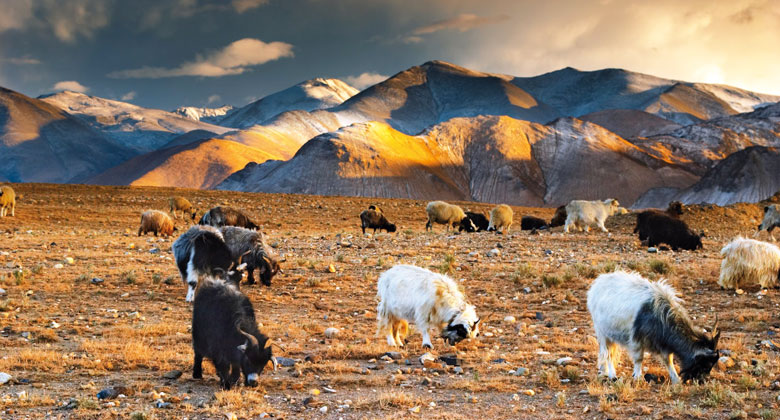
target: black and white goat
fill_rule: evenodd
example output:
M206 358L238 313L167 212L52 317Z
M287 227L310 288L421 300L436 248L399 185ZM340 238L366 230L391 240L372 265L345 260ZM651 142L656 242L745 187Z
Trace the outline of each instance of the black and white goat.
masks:
M616 378L617 344L627 348L634 364L633 376L636 380L642 377L642 362L645 351L660 355L668 370L672 384L681 382L673 363L673 355L680 360L682 381L704 379L718 360L719 356L717 346L720 335L716 322L711 335L694 327L675 290L664 281L651 282L636 273L618 271L598 276L587 293L587 306L591 316L599 345L598 364L599 374L606 374L611 378Z
M467 232L471 233L476 232L487 231L489 224L489 220L485 215L481 213L469 212L465 212L466 217L461 220L458 230L461 231L465 230Z
M251 285L255 283L254 274L256 268L258 271L259 277L263 285L270 286L272 278L280 271L280 267L271 248L266 244L264 235L260 232L244 228L232 226L225 226L219 229L221 233L234 261L240 261L241 265L246 264L245 269L247 273L247 283Z
M194 302L192 321L192 342L194 353L193 378L202 378L202 362L204 357L209 358L213 363L220 379L220 384L223 389L229 389L237 383L243 371L246 386L256 386L258 377L272 357L271 347L266 345L268 338L259 331L251 302L233 283L206 277L198 287Z
M192 227L180 236L174 243L172 247L174 257L181 276L188 290L185 300L190 303L195 295L195 290L200 279L205 276L223 276L238 285L243 275L240 270L244 267L238 267L237 260L233 258L221 232L212 226L203 226L199 225Z
M250 220L248 216L236 209L229 207L223 207L219 206L211 209L202 216L199 222L200 225L210 225L215 227L230 226L236 226L256 230L260 227Z

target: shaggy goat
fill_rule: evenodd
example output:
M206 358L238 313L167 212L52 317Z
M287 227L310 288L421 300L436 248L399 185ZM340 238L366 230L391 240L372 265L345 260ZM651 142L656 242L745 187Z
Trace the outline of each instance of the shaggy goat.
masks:
M195 290L201 278L205 276L213 276L222 273L226 274L229 280L238 285L242 277L241 266L236 267L236 262L224 240L222 233L214 227L197 225L192 227L180 236L172 245L172 249L176 263L183 281L188 288L185 300L190 303L195 295Z
M225 226L220 229L227 246L230 250L233 259L246 265L247 279L248 284L254 284L255 281L253 273L257 267L260 280L266 286L270 286L272 278L280 271L280 267L274 256L274 254L270 247L265 243L265 238L263 234L257 231L239 227L229 226Z
M633 233L638 233L640 241L644 241L648 238L648 233L646 230L647 222L647 218L654 215L663 215L677 219L684 213L684 207L682 203L678 201L672 201L666 210L664 211L653 209L643 211L637 214L637 223Z
M388 345L393 346L403 346L405 337L408 331L408 321L414 322L421 333L424 347L433 348L429 332L431 328L440 329L442 338L452 345L466 338L475 338L479 332L479 319L476 314L474 306L469 304L453 280L446 276L421 268L409 265L396 265L383 273L379 278L377 296L380 300L377 309L378 330L377 335L386 334Z
M466 216L462 209L459 206L446 203L442 201L432 201L427 204L426 211L428 218L426 225L426 230L433 230L433 223L443 224L447 226L447 231L449 231L450 226L455 227L459 225L460 223Z
M606 218L613 215L617 212L619 205L618 201L614 199L607 199L603 201L572 200L566 207L567 216L564 230L567 234L572 226L576 229L589 232L590 226L594 224L604 232L609 232L604 225Z
M12 187L3 185L5 186L0 186L0 217L4 217L7 215L9 207L11 212L11 216L15 216L15 199L16 197L15 192Z
M260 227L254 223L244 214L239 210L229 207L222 207L218 206L211 209L202 216L199 222L200 225L210 225L215 227L230 226L236 226L256 230Z
M757 283L763 288L776 287L780 273L780 249L774 244L738 237L722 248L721 253L724 257L722 262L718 284L723 288L735 289L741 284L753 284Z
M368 210L374 210L380 213L383 213L382 209L379 207L375 205L369 205Z
M475 232L486 231L489 225L489 222L487 217L481 213L469 212L465 212L466 217L462 219L458 228L459 232L465 230L465 231L471 233Z
M189 215L193 221L195 220L197 211L193 206L186 198L179 196L169 197L169 207L170 211L173 215L173 219L177 219L177 210L182 212L183 216Z
M361 228L364 235L366 228L373 228L375 234L377 229L383 229L390 233L395 232L396 230L396 225L389 222L385 217L381 210L371 209L361 211L359 216L361 220Z
M272 357L271 346L265 347L269 339L258 330L253 307L248 298L232 283L206 278L199 286L194 300L192 320L192 342L194 353L193 378L202 378L202 363L204 357L209 358L213 363L220 379L220 384L223 389L229 389L238 382L243 371L246 386L256 386L258 377Z
M166 213L156 210L147 210L142 213L140 225L138 232L138 236L145 235L149 232L153 232L155 236L162 235L166 237L172 235L176 229L172 220Z
M556 209L555 213L550 222L549 227L556 227L564 225L567 218L566 205L560 206Z
M774 236L772 232L775 227L780 227L780 205L776 204L772 204L764 207L764 217L761 224L758 226L758 230L754 236L754 237L758 235L761 231L767 231L771 240L774 242L775 240Z
M500 234L506 232L508 232L513 222L513 211L507 204L501 204L490 210L490 219L487 231L495 231Z
M703 233L699 234L694 233L687 225L684 221L672 217L662 212L652 212L641 217L637 216L637 224L635 231L639 232L640 241L642 239L642 235L645 234L648 241L648 246L653 247L664 243L668 244L675 252L679 249L694 250L702 248L702 243L701 239L704 235Z
M636 380L642 377L642 360L646 351L660 356L667 368L672 383L680 383L673 361L673 355L680 360L682 381L705 379L720 356L716 348L721 333L717 332L717 321L711 335L694 327L675 290L664 281L650 282L636 273L618 271L599 276L592 284L587 295L587 306L591 316L599 345L598 364L599 374L606 374L611 378L616 378L617 344L626 348L633 361L633 376Z
M533 229L539 230L546 229L549 227L545 220L534 216L527 216L529 215L521 217L521 230L535 230Z

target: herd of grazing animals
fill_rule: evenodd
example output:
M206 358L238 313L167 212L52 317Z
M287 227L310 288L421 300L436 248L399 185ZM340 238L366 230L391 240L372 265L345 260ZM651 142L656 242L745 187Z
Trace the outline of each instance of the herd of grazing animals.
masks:
M247 272L247 284L253 284L256 269L263 285L270 287L272 279L281 269L259 226L239 210L229 207L214 207L204 213L197 224L190 227L176 239L172 246L175 262L187 291L185 301L193 302L192 343L194 353L193 378L202 378L202 359L207 357L214 364L222 387L228 389L236 385L243 373L245 386L257 385L257 376L273 359L268 337L258 330L252 302L240 290L243 273ZM599 347L597 367L600 373L614 379L618 345L626 348L634 364L633 377L638 380L642 374L642 361L646 352L660 356L668 371L672 383L705 379L719 358L718 343L720 335L717 324L708 332L694 325L675 290L663 280L652 282L633 272L616 271L598 276L587 291L587 307L592 319ZM421 333L423 347L434 348L430 333L435 330L449 345L478 337L480 320L476 307L469 302L454 280L445 275L410 265L397 265L380 274L377 285L377 334L385 336L389 346L404 346L411 321ZM738 237L721 249L723 257L718 284L724 289L734 289L743 284L757 284L764 288L777 286L780 279L780 248L770 243ZM673 250L683 249L693 251L702 248L702 234L695 234L679 217L686 211L680 202L672 202L666 211L648 210L638 213L634 233L650 247L666 243ZM610 215L626 212L614 198L600 201L575 200L558 208L550 222L530 215L522 216L521 229L536 231L564 225L565 234L572 229L589 231L590 225L608 233L604 223ZM468 232L493 231L497 234L509 233L514 217L512 209L504 204L494 207L487 218L483 213L465 212L460 206L434 200L426 205L426 230L432 230L435 223ZM147 210L142 213L138 236L148 233L170 236L176 229L172 218L159 210ZM396 232L397 228L379 207L373 205L359 214L363 235L367 229ZM764 208L764 217L756 234L766 230L773 242L772 229L780 225L780 205L771 205ZM194 221L198 210L184 197L170 197L169 206L176 219L176 211ZM15 195L12 188L3 185L0 189L0 216L15 215ZM678 376L673 359L678 358L681 369Z

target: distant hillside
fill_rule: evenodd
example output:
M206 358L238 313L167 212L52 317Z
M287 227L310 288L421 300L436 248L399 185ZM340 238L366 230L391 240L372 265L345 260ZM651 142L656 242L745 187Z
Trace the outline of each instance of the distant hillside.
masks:
M114 144L105 136L82 121L47 103L4 88L0 88L0 178L7 181L18 182L76 182L119 163L133 155L131 150Z
M235 109L231 104L216 108L192 107L190 106L180 107L170 112L195 121L199 121L212 124L217 124Z

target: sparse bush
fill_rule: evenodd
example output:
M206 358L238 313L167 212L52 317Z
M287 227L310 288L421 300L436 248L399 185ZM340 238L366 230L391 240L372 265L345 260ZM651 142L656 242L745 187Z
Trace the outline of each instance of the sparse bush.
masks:
M591 265L585 264L579 264L574 265L574 267L579 276L588 279L592 279L596 277L599 273L597 269Z
M173 276L169 276L165 278L164 283L164 284L169 285L173 285L175 282L175 280Z
M161 274L157 273L154 273L152 277L152 283L154 284L158 284L162 281L162 277Z
M547 274L549 275L543 275L542 277L542 281L543 285L547 288L551 288L559 286L564 281L559 276L551 274Z
M2 301L0 301L0 312L6 312L10 310L11 301L10 299L6 299Z
M569 379L572 383L577 382L581 377L581 372L578 367L574 366L566 366L563 370L563 375L562 375L565 379Z
M600 266L600 271L603 273L610 273L615 271L617 267L617 264L613 261L606 261L608 262L603 262Z
M32 274L36 274L36 275L42 272L44 267L44 266L40 264L36 264L31 270Z
M127 283L131 285L136 283L137 281L137 277L134 270L128 270L130 271L125 271L120 274L120 279Z
M336 261L340 263L342 263L343 262L345 258L343 254L340 253L336 255Z
M445 274L450 274L455 271L455 256L451 253L446 254L442 263L440 264L439 269L440 273Z
M26 279L27 278L26 273L23 269L18 269L13 271L14 280L16 285L20 285L24 283Z
M648 261L648 265L651 271L657 274L661 275L665 275L671 273L672 269L670 265L666 262L658 259L655 259Z
M321 284L321 280L319 278L313 277L309 277L311 278L307 278L306 283L307 286L310 287L317 287Z

